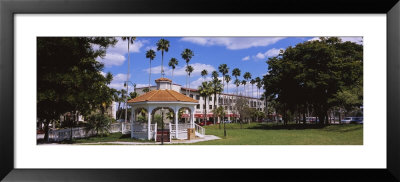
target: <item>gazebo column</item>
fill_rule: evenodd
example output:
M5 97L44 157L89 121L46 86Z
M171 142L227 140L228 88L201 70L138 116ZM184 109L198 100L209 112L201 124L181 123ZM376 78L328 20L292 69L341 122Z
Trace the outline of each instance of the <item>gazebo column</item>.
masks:
M151 125L151 115L153 108L149 107L147 108L148 112L148 126L147 130L148 134L148 140L152 139L151 138L151 131L150 133ZM155 129L156 131L156 128Z
M181 108L176 108L175 111L175 129L176 133L175 131L176 139L178 139L178 123L179 109Z
M190 113L191 114L190 117L191 128L194 128L195 127L194 122L194 117L195 107L193 106L191 106L190 109L191 110Z

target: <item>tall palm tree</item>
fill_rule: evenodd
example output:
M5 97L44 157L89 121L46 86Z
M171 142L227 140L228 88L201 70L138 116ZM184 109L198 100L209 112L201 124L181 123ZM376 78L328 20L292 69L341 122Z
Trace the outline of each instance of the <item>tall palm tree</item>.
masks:
M231 80L231 79L230 75L225 75L225 81L227 85L226 84L227 88L227 92L229 95L229 86L228 88L229 83Z
M245 72L243 76L247 83L251 78L252 77L251 73L247 72ZM247 96L247 92L246 87L245 88L245 96ZM246 86L246 84L244 84L244 86ZM243 84L243 82L241 83Z
M193 56L194 56L194 54L191 50L186 48L181 54L181 57L185 60L187 65L186 67L190 66L188 64ZM188 86L188 82L187 79L188 79L186 76L186 87ZM187 90L186 93L187 95Z
M134 42L136 39L136 37L121 37L121 38L123 41L127 41L128 45L128 65L127 80L126 79L127 83L129 81L130 69L130 50L129 52L130 47L129 45L134 43ZM125 121L127 118L127 96L125 99ZM126 90L128 94L128 85L130 84L126 83Z
M151 76L151 61L154 60L155 56L156 57L155 51L151 49L147 51L146 54L146 58L149 58L150 62L149 60L150 65L149 70L150 68L149 73L149 86L148 86L150 90Z
M223 86L221 82L222 81L218 79L218 75L219 76L217 71L213 71L212 74L213 79L212 80L213 92L214 98L213 102L214 101L213 107L215 110L216 106L217 94L219 94L223 92ZM213 115L214 119L214 125L216 121L215 122L216 118L215 120L215 115Z
M194 69L193 67L189 65L186 69L187 74L188 72L189 82L189 89L188 87L189 91L189 96L190 94L190 77L191 73L195 70Z
M252 92L251 96L254 97L253 94L254 96L253 92L253 88L255 83L256 83L255 79L251 79L250 82L252 86Z
M239 96L238 89L241 83L239 79L235 79L234 84L236 85L237 89L236 88L237 92L237 96L238 94ZM238 115L237 105L235 105L236 114L235 121L236 123L237 121L237 113Z
M178 64L178 60L175 58L171 58L168 64L168 66L172 68L172 77L171 78L173 83L173 76L174 70ZM172 88L172 83L170 88L171 90Z
M221 118L221 121L223 121L224 116L225 118L225 114L226 114L223 106L219 106L218 108L214 109L214 110L213 114L214 112L217 116L217 117ZM224 137L226 137L226 130L225 121L224 124Z
M208 75L208 71L205 69L201 71L201 75L203 78L203 82L204 82L207 75Z
M240 69L236 68L232 70L232 76L236 77L235 78L235 83L237 86L237 95L238 93L238 84L236 84L236 79L239 83L240 86L240 80L239 82L238 78L241 74L241 73Z
M169 41L165 39L163 39L163 38L159 40L156 45L157 45L157 51L160 51L161 49L162 55L161 71L161 74L163 78L164 76L163 61L164 50L166 52L168 52L170 45Z
M229 83L231 80L231 79L230 75L225 75L225 80L227 88L227 89L226 93L229 94L229 86L228 88ZM231 106L232 102L230 102L231 100L228 101L229 107L228 105L227 113L229 113L229 110Z
M226 64L220 64L218 68L220 73L221 73L223 77L222 76L223 80L222 82L223 86L225 82L224 78L225 80L225 76L229 71L229 66L228 68Z
M204 116L204 122L206 121L207 109L207 99L212 93L212 82L202 82L202 85L198 87L198 89L200 96L202 96L204 101L203 110L204 108L204 113L203 118Z
M258 89L257 94L257 98L259 98L259 92L262 85L261 86L261 81L260 77L257 77L255 78L256 86Z
M245 93L245 88L247 81L246 80L242 80L241 83L244 87L243 93L244 91L243 95L246 96Z

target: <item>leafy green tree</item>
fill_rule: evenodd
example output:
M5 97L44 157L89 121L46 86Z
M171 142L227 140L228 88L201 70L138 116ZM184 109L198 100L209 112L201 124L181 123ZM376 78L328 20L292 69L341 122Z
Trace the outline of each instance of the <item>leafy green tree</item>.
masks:
M163 78L165 74L164 73L163 64L163 60L164 52L168 52L170 46L170 42L167 40L162 38L162 39L159 40L156 45L157 45L157 51L161 51L162 55L161 71L161 74Z
M337 96L344 91L353 88L362 89L363 67L363 46L350 42L342 42L340 38L334 37L321 37L319 40L300 43L293 47L288 47L282 55L283 56L269 58L268 63L268 73L264 78L264 87L268 96L275 99L281 104L284 120L290 119L290 116L297 112L303 113L303 118L307 108L311 107L318 117L321 124L326 124L328 120L328 111L340 102Z
M104 103L112 101L112 95L111 90L107 85L112 81L112 76L109 72L105 77L101 73L104 65L96 60L96 58L105 56L106 50L110 45L115 45L117 39L110 37L39 37L37 41L37 118L44 123L45 136L45 140L48 140L48 127L49 123L59 120L59 116L67 112L73 113L74 117L72 122L76 124L76 119L78 115L88 116L91 112L102 109Z
M149 88L150 90L151 76L151 61L154 60L155 56L156 57L155 51L151 49L149 49L146 53L146 58L149 58L149 64L150 62L149 69Z
M146 93L150 91L150 89L148 88L144 88L143 91L144 92Z

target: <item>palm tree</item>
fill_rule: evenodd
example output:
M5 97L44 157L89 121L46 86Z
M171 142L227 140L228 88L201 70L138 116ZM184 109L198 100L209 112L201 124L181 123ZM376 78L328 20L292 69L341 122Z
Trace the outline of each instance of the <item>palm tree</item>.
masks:
M157 51L160 51L161 49L162 55L161 71L162 77L164 77L163 61L164 50L166 52L168 52L170 45L168 40L162 38L162 39L159 40L156 45L157 45Z
M256 83L255 79L251 79L250 84L251 82L252 88L252 92L251 96L254 97L253 94L253 88L255 83Z
M217 71L213 71L212 74L213 79L212 80L213 92L214 98L213 102L214 101L213 107L215 110L216 106L217 94L219 94L223 92L223 86L221 82L222 81L218 79L218 75L219 76ZM215 115L213 115L214 117L214 125L215 123Z
M194 54L191 50L186 48L181 54L182 58L186 61L187 66L186 67L190 66L188 64L193 56L194 56ZM187 78L188 79L186 76L186 88L188 84Z
M259 93L261 86L261 81L260 77L257 77L255 78L256 86L258 89L257 94L257 98L259 98Z
M154 60L155 56L156 57L155 51L151 49L147 51L146 54L146 58L149 58L150 67L149 67L150 69L149 72L150 70L149 75L149 88L150 90L151 75L151 61Z
M173 76L174 70L176 67L177 64L178 66L178 60L175 58L171 58L168 64L168 66L172 68L172 77L171 78L173 83ZM171 90L172 88L172 83L170 88Z
M238 89L241 83L239 79L235 79L234 84L236 85L237 89L236 88L237 92L237 95L240 95L238 93ZM236 114L238 114L237 105L235 105ZM237 115L235 118L236 121L234 122L237 122Z
M204 82L207 75L208 75L208 71L205 69L201 71L201 75L203 78L203 82Z
M227 88L227 92L229 95L229 86L228 88L229 83L231 80L231 79L230 75L225 75L225 81L227 85L226 84Z
M238 77L242 74L241 73L240 69L236 68L232 70L232 76L236 77L235 78L235 83L237 86L237 95L238 93L238 84L236 84L236 79L239 83L240 86L240 83L237 77Z
M204 116L204 122L206 121L207 105L207 99L212 93L212 82L202 82L202 85L198 87L198 89L200 96L202 96L204 100L204 104L203 109L204 109L204 113L203 118Z
M225 80L225 76L229 71L229 66L228 68L226 64L220 64L218 68L220 73L221 73L223 77L222 76L223 80L222 82L223 86L225 82L224 78Z
M219 106L218 108L214 109L213 113L215 113L215 115L221 119L222 122L225 115L226 114L223 106ZM224 124L224 137L226 137L226 130L225 121Z
M247 72L245 72L243 76L247 83L249 79L251 79L252 76L251 73ZM245 88L245 96L247 96L247 92L246 87ZM246 84L244 84L244 86L246 86ZM243 84L243 82L241 83Z
M194 69L193 67L189 65L188 67L187 65L186 72L188 73L189 81L189 96L190 94L190 77L191 73L195 70Z
M120 92L120 96L118 100L118 110L120 111L118 119L121 119L121 116L123 112L121 107L119 106L121 106L121 102L124 102L126 97L127 97L127 93L125 89L121 89Z
M241 83L244 87L244 91L243 89L244 94L243 94L245 97L245 87L247 82L245 81L247 80L242 80Z
M120 38L124 41L127 41L128 43L128 66L127 79L126 81L128 82L129 81L130 67L130 56L129 45L134 43L134 42L136 39L136 37L122 37ZM125 114L125 121L127 118L127 101L125 98L125 109L126 107ZM126 91L128 94L128 84L127 82L126 85Z
M227 89L226 93L229 94L229 86L228 88L229 83L231 80L231 79L230 75L225 75L225 80L227 88ZM231 100L228 101L229 107L228 105L227 113L229 113L229 109L230 109L232 103L229 101Z

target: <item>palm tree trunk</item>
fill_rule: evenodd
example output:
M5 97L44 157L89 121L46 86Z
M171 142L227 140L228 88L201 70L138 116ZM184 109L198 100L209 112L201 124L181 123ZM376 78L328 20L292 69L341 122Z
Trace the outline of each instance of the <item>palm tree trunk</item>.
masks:
M188 82L189 86L188 90L189 88L189 92L188 96L190 97L190 96L190 74L188 78L189 78L188 80L189 80Z
M164 74L163 65L163 52L164 52L162 49L162 58L161 71L162 78L164 78Z
M151 76L151 59L150 61L150 67L149 80L149 90L150 92L150 88Z

